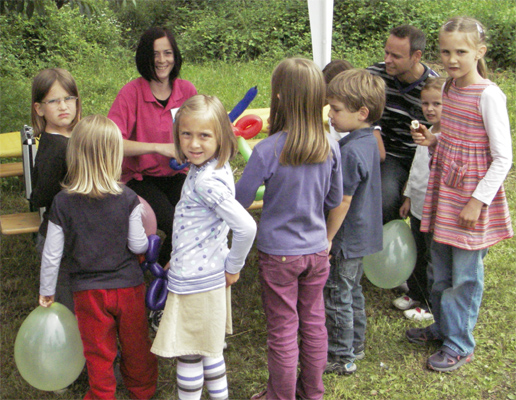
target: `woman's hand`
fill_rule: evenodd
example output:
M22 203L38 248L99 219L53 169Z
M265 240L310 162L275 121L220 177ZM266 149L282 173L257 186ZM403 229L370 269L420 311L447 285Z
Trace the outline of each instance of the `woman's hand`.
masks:
M231 274L227 272L225 272L226 282L226 287L229 287L238 281L240 277L240 272L235 274Z
M464 227L472 229L474 228L479 218L484 203L477 199L472 197L463 209L459 215L458 220L458 224Z
M172 143L154 143L155 149L155 153L159 154L168 158L176 158L175 145Z
M159 154L168 158L176 158L175 147L174 143L149 143L141 142L130 140L123 140L124 148L124 156L127 157L138 156L148 154Z
M43 307L47 308L51 306L54 301L54 295L50 296L45 296L39 295L39 304Z

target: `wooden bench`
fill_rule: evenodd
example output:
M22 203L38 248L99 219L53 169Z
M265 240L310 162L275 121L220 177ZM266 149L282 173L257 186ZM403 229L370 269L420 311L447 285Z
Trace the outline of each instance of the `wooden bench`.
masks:
M38 232L41 220L39 212L28 212L26 213L11 214L5 215L1 215L0 218L1 233L4 235L11 235L29 233L34 233Z
M0 164L0 177L23 176L25 181L25 190L26 198L29 199L32 188L32 179L31 175L35 157L36 147L31 128L25 125L21 132L15 132L0 134L0 142L1 146L0 157L4 158L15 157L22 157L22 162ZM0 230L3 235L11 235L38 232L41 221L40 213L37 211L32 212L0 215ZM24 163L26 164L24 169Z
M19 177L23 176L23 163L21 162L13 162L11 163L6 163L0 164L0 178L10 177L14 177L18 176Z

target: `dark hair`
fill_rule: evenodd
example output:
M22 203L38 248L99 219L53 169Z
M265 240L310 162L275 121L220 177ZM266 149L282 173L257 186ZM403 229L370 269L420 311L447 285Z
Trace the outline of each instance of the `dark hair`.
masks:
M138 71L142 77L148 81L154 80L158 80L155 70L154 55L154 44L155 40L165 37L167 37L171 45L174 56L174 66L169 76L169 81L171 88L175 80L179 75L182 64L182 57L179 48L173 35L167 28L153 27L142 34L136 52L135 60Z
M349 61L342 59L337 59L339 60L334 60L327 64L322 70L326 84L329 84L333 78L341 72L348 70L353 69L352 65Z
M410 55L412 55L415 51L419 50L423 53L425 49L426 45L426 38L424 33L419 29L413 26L409 25L402 25L392 29L389 34L395 36L398 38L408 38L410 45Z

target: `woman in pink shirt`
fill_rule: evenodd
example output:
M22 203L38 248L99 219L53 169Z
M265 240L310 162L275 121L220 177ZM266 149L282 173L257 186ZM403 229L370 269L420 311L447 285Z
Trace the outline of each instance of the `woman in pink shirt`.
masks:
M173 35L168 29L155 27L148 30L142 35L136 52L136 66L141 76L125 85L118 94L108 114L121 130L124 140L124 155L122 181L150 204L156 215L158 228L166 234L160 253L159 261L162 266L170 260L172 225L175 206L179 200L182 186L188 171L175 171L169 167L170 158L175 158L172 129L175 114L183 102L197 93L193 83L178 78L182 63L182 57Z

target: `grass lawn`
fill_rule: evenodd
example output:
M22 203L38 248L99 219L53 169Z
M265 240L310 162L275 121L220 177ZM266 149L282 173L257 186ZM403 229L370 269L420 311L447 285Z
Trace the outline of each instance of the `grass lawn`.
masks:
M368 321L365 359L357 362L358 370L353 376L325 376L326 399L398 399L402 400L469 399L516 399L516 261L516 240L511 238L493 247L485 260L485 291L479 318L475 331L477 345L474 362L452 373L444 374L429 371L425 368L426 360L437 348L409 344L403 335L407 328L426 325L406 320L401 312L393 308L390 301L399 294L391 290L380 289L370 284L367 279L363 281ZM15 337L22 322L37 305L39 281L39 265L33 235L1 236L0 299L1 349L0 399L77 399L83 397L87 389L87 376L84 372L66 393L59 395L34 389L22 379L15 365L13 352ZM240 281L233 288L233 312L234 334L227 338L228 348L225 353L231 399L247 399L266 385L267 376L265 319L261 305L257 266L257 254L254 248L249 256ZM275 65L256 63L230 65L218 63L200 66L185 66L183 77L194 82L200 92L218 95L229 110L251 86L258 85L261 92L251 107L268 107L270 73ZM23 184L16 178L8 178L1 181L1 214L27 211L27 203L23 197ZM176 398L175 361L159 358L160 373L156 399ZM512 129L513 149L516 141L516 73L505 73L493 78L507 94ZM516 220L516 173L512 170L505 184L514 224ZM243 160L239 155L233 162L238 180L243 168ZM129 399L128 393L121 387L117 395L121 399ZM258 221L261 212L254 210L253 214ZM85 116L95 111L86 109Z

